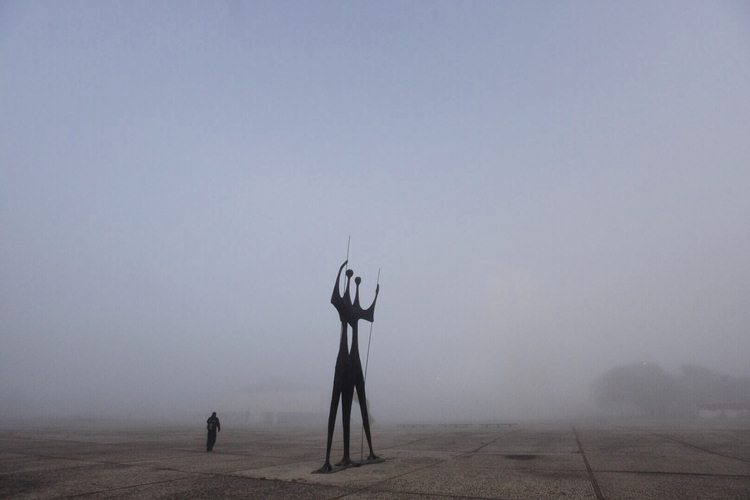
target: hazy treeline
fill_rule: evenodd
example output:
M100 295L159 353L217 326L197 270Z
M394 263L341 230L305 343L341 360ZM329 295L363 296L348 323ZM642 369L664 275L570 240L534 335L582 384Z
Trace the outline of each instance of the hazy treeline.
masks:
M642 362L614 367L601 376L594 384L593 397L599 408L612 414L658 416L695 415L702 408L750 408L750 378L726 375L702 366L690 364L682 365L678 373L672 374L665 371L657 363Z

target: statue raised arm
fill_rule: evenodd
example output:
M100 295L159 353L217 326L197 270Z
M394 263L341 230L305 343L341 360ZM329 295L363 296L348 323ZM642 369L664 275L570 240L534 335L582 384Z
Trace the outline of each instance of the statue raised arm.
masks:
M340 294L340 279L341 273L348 262L348 260L341 264L337 275L333 290L331 299L331 303L335 306L340 303L343 303L343 298Z
M374 312L379 292L379 284L376 286L375 297L371 305L366 309L361 308L359 300L359 286L361 282L361 278L357 277L355 280L356 287L355 298L353 306L353 316L352 320L355 322L360 319L370 322L374 322Z

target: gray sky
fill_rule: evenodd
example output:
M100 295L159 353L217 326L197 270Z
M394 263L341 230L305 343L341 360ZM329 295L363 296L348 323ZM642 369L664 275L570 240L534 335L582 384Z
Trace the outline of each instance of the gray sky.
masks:
M338 318L328 298L351 234L351 265L363 278L364 300L372 298L378 267L383 270L372 343L367 389L375 415L414 419L509 418L571 413L585 401L591 379L614 364L649 359L671 370L686 361L749 376L750 330L750 9L746 2L254 2L0 2L0 399L32 412L156 414L227 407L254 386L315 392L327 404L338 342Z

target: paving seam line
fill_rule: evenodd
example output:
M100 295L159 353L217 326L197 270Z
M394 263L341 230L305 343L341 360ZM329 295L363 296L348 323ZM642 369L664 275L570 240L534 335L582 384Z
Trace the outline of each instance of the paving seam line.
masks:
M335 500L363 492L367 490L377 491L377 485L389 481L414 473L443 464L453 459L474 454L476 451L468 451L457 455L454 457L450 457L422 467L405 472L404 473L389 477L357 490L331 498L331 500ZM514 430L510 430L505 432L476 449L479 450L486 446L498 440L498 439L516 431ZM424 493L423 495L427 496L432 495L431 493ZM449 497L452 495L444 495Z
M681 476L704 477L735 479L750 479L750 474L736 474L714 473L687 472L671 471L658 471L628 470L597 469L597 472L602 473L636 474L653 475L676 475Z
M126 489L157 484L168 483L177 481L190 479L189 475L188 477L175 478L131 485L124 486L100 490L73 494L55 497L54 498L62 499L83 497L84 496L88 496L116 491Z
M574 426L570 426L573 432L581 455L583 459L588 475L596 496L597 500L605 500L597 481L594 475L591 467L586 456L581 442L578 435L577 431Z
M22 454L22 456L45 459L57 459L74 461L86 463L76 466L64 469L89 467L96 465L111 465L123 467L146 469L147 470L177 472L192 475L205 475L229 477L250 480L257 480L276 481L290 483L296 483L296 481L288 481L265 478L257 478L246 476L237 475L238 472L260 469L264 467L252 468L245 468L229 471L214 472L196 471L189 471L176 468L154 465L114 462L82 459L73 457L56 456L35 454ZM278 466L284 466L304 463L309 461L298 461L282 464ZM76 494L71 496L88 495L98 493L99 491L95 492ZM318 483L304 483L306 484L326 486ZM134 486L125 486L117 489L132 487Z
M351 495L360 493L370 489L383 482L399 478L409 474L421 471L442 464L448 460L443 460L435 463L431 464L415 469L393 476L384 479L376 482L372 484L350 492L337 496L333 497L329 500L335 500L346 497Z
M666 439L675 442L684 446L696 449L703 452L730 459L741 461L746 463L750 463L750 460L743 458L714 451L710 449L699 446L689 442L678 439L666 434L652 433L652 434Z
M38 442L42 443L46 442L79 444L90 445L115 446L125 444L122 442L111 442L89 441L72 440L55 438L45 438L25 437L20 436L16 437L0 437L0 440L12 441Z
M256 470L264 468L264 466L238 469L236 470L215 472L195 471L189 471L177 468L165 466L159 466L158 463L147 463L129 462L117 462L85 459L81 458L55 455L49 455L22 453L17 453L18 455L40 459L51 459L66 460L85 463L75 467L84 467L96 465L110 465L159 471L167 471L201 475L216 475L249 479L270 480L276 479L259 478L255 478L247 476L240 476L236 473L248 470ZM287 466L305 463L311 460L303 460L274 465L275 466ZM288 481L278 480L282 482L296 482L294 481ZM318 484L316 483L306 483L309 484Z
M428 439L432 437L433 436L428 436L426 437L425 437L405 442L407 443L393 445L393 446L382 448L379 450L388 450L397 449L401 447L411 445Z
M134 488L145 486L195 479L194 475L201 476L210 476L230 478L242 481L257 481L272 482L290 484L303 484L307 486L322 488L334 487L332 485L328 485L316 483L301 483L294 481L286 481L277 479L261 478L257 478L235 475L231 473L188 471L183 471L175 469L163 468L157 468L153 470L179 472L187 475L183 477L175 478L123 486L100 490L78 493L55 497L52 498L60 499L75 498L94 495L108 492ZM338 487L347 490L351 489L344 487ZM116 464L120 466L125 464Z
M507 437L508 435L518 431L513 430L509 430L486 443L467 453L467 455L469 454L473 454L477 453L484 448L494 443L503 437Z
M451 498L473 500L511 500L513 499L502 497L494 497L472 496L460 495L444 493L435 493L431 492L429 493L416 491L400 490L372 489L372 493L386 493L400 495L406 495L428 497Z
M23 453L19 453L24 456L29 457L44 459L52 459L73 461L82 462L86 463L82 466L90 465L113 465L133 467L143 467L143 466L119 463L120 462L112 462L99 460L65 456L53 455L48 455L32 453L27 454Z
M669 435L643 429L625 426L616 426L617 428L632 431L642 432L678 443L684 446L696 449L703 452L726 458L740 461L750 463L750 459L735 456L721 453L674 437Z

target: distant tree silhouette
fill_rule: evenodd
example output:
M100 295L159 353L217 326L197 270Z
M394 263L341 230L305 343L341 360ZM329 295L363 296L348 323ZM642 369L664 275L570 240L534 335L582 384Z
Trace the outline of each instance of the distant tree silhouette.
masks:
M681 372L678 378L679 383L683 389L684 402L691 410L695 410L699 405L709 404L730 403L734 404L743 403L750 403L750 379L746 377L734 377L716 372L706 367L690 364L681 366Z
M636 415L659 416L678 413L695 415L700 407L707 405L734 407L747 407L750 403L750 378L725 375L702 366L690 364L683 365L677 375L671 376L654 363L643 362L620 366L611 369L598 379L594 386L594 399L599 406L608 411L622 415Z
M596 383L594 389L594 399L603 408L624 415L639 415L658 416L666 414L679 401L681 392L679 384L655 363L642 362L613 368L604 374Z

